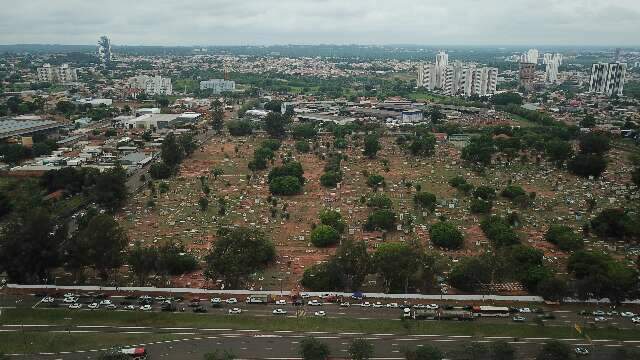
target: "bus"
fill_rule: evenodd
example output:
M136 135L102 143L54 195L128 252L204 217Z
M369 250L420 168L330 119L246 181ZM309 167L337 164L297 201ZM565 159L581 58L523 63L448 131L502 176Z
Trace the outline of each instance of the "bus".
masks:
M147 358L147 353L145 348L143 347L138 347L134 348L125 348L120 350L120 353L127 355L130 359L137 360L146 360Z
M509 317L509 307L484 306L475 306L471 309L476 317Z

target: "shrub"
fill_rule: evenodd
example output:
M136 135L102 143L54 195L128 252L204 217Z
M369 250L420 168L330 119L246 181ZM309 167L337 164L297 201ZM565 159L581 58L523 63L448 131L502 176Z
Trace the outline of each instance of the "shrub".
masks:
M381 193L375 193L377 194L373 194L368 198L367 202L367 206L379 209L388 209L392 208L393 204L391 199L386 195Z
M490 213L492 208L493 204L491 201L487 201L475 198L471 200L470 211L475 214L486 214Z
M431 193L427 192L419 192L414 195L414 202L425 210L429 211L433 211L435 210L436 202L437 200L435 195Z
M299 180L299 179L293 176L280 176L272 179L269 183L269 187L272 194L277 195L294 195L300 193L302 189L302 185Z
M458 249L462 247L464 240L464 236L453 224L445 222L440 222L433 225L430 230L430 235L432 243L437 246L449 249Z
M584 244L582 238L577 234L569 227L564 225L551 225L545 234L545 240L549 242L558 246L561 250L566 251L574 251L583 248Z
M370 230L385 230L390 231L394 230L396 223L396 216L394 212L390 210L386 209L379 209L370 214L365 225L365 229Z
M325 247L329 246L334 245L339 242L340 236L337 230L330 226L326 225L320 225L311 231L311 242L314 246L319 247Z

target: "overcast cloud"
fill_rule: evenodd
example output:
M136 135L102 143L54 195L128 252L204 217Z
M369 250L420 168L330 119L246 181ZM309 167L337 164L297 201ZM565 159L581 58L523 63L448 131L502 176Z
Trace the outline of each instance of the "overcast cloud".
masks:
M640 0L374 0L69 0L0 0L0 44L29 43L94 44L99 35L106 34L111 37L114 44L141 45L216 45L307 44L330 43L334 44L519 45L640 45Z

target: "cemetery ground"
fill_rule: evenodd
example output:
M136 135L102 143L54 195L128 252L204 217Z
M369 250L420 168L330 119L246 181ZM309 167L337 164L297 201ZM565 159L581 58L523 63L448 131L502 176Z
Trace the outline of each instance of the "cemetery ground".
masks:
M499 195L491 213L503 216L516 211L521 219L517 228L523 243L543 250L546 261L560 273L566 273L564 263L568 255L544 240L544 234L550 224L566 224L581 233L581 225L604 208L623 207L632 201L637 201L637 195L629 184L631 169L624 150L614 148L609 154L610 164L601 178L594 180L579 178L533 155L508 159L499 157L480 175L461 164L459 149L449 143L439 143L433 156L422 158L412 156L395 144L395 135L381 138L382 149L373 160L362 155L362 139L351 138L348 148L342 151L346 158L341 164L345 179L337 189L328 189L321 186L319 180L326 162L325 156L334 150L325 147L333 142L333 136L323 134L309 153L301 154L295 150L293 140L285 139L269 169L251 174L247 166L255 150L266 137L260 135L240 137L216 136L182 163L178 176L164 181L168 186L168 192L158 190L161 181L155 181L155 192L147 188L136 194L117 218L127 230L132 244L140 240L144 246L169 241L179 241L185 244L188 251L202 261L216 238L216 229L225 225L254 226L264 231L276 244L277 260L266 271L253 277L246 288L256 290L295 289L305 269L330 257L336 248L318 249L310 244L309 235L313 225L319 223L318 214L324 207L340 210L349 227L344 237L365 241L372 252L381 242L402 242L416 239L426 249L440 253L452 264L462 257L478 254L491 247L479 226L482 217L469 212L471 198L447 184L450 178L459 175L475 186L485 185L494 187L498 193L509 184L522 186L526 192L536 194L532 205L524 210ZM300 195L270 198L267 177L268 171L288 155L301 162L306 180L303 191ZM363 224L371 211L363 201L374 191L383 192L393 200L393 208L398 216L398 229L387 233L363 231ZM463 248L456 251L445 251L431 246L428 230L441 217L455 224L466 235ZM159 279L155 285L212 288L220 288L220 282L207 282L201 271L170 279ZM639 251L621 244L606 244L595 237L587 237L586 249L606 248L631 261ZM417 185L437 196L438 204L433 213L423 212L414 205L413 198ZM373 190L367 186L365 173L384 175L386 187ZM502 284L491 290L501 294L525 294L519 284ZM370 275L362 291L380 291L382 284ZM197 202L205 196L203 183L211 189L207 209L203 212ZM215 178L210 171L215 168L222 169L224 174ZM587 202L591 198L596 200L596 207L589 212ZM421 289L425 293L440 291L432 289Z

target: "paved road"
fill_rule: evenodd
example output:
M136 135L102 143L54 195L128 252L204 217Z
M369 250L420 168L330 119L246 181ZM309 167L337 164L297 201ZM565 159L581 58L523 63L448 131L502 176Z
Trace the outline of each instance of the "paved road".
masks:
M136 328L126 327L116 328L85 327L79 330L70 331L93 332L152 333L167 333L175 335L177 339L137 344L128 344L143 346L148 350L151 359L165 359L169 360L200 359L208 352L228 350L240 359L297 359L300 341L306 337L311 336L328 344L334 357L347 357L350 342L355 338L365 338L375 345L375 357L381 359L403 359L406 350L429 344L442 349L450 359L459 358L473 342L487 345L499 341L510 342L517 350L519 359L533 359L547 338L532 338L514 339L506 337L474 337L466 336L377 334L313 332L298 333L287 331L263 332L255 330L248 330L181 328L161 328L157 329L140 327ZM47 353L25 356L12 355L16 358L25 358L43 360L62 359L67 360L96 359L101 349L90 349L65 353ZM591 348L593 354L585 359L616 359L616 349L627 347L637 350L637 343L601 342ZM564 339L573 346L587 346L582 339ZM38 331L65 331L58 329L42 330L39 326Z

